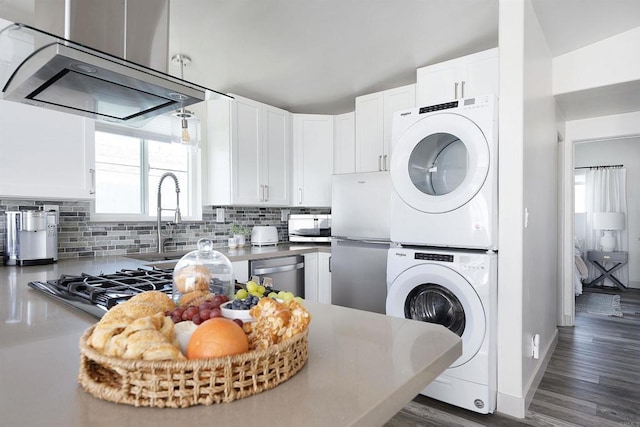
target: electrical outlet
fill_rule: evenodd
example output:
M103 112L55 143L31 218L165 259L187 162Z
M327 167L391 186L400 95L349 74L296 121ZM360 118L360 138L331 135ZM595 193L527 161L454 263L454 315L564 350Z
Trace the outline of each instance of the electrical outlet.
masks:
M532 357L535 359L539 359L539 354L540 336L539 334L535 334L532 338Z
M288 221L289 213L290 215L290 210L288 209L282 209L281 212L281 221Z
M225 219L225 212L224 208L217 208L216 211L216 222L219 223L224 223Z

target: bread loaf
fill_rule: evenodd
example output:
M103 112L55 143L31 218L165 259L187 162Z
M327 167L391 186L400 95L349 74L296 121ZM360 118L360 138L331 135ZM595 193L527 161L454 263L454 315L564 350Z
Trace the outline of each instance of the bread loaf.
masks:
M161 360L184 359L175 336L174 325L170 318L166 316L165 312L174 309L175 305L169 296L162 292L156 291L148 291L135 296L129 300L110 309L96 325L92 334L88 340L88 344L105 355L130 359Z
M196 264L186 266L175 272L174 277L173 277L177 290L182 294L191 293L189 292L209 290L209 286L211 279L211 271L205 266Z

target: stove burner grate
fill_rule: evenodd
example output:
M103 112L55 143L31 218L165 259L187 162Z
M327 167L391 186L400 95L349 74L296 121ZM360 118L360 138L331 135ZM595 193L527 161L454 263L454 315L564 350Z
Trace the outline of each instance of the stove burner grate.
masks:
M47 284L54 287L63 294L83 299L90 303L102 306L108 310L114 306L142 292L153 290L161 291L172 295L172 270L154 269L155 270L140 269L134 270L124 269L112 274L101 274L96 276L87 274L75 275L62 275L59 279L47 281Z

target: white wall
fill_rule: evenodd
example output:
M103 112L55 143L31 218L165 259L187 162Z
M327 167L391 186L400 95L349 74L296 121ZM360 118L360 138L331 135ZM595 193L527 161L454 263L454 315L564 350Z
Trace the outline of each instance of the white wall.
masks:
M530 0L519 2L500 0L499 36L501 84L500 89L500 231L499 252L498 411L522 418L545 369L545 359L554 347L557 336L556 326L558 230L558 153L555 102L552 95L552 59ZM540 333L540 359L532 359L532 336Z
M640 136L621 139L576 143L574 149L575 156L574 163L575 167L598 165L612 165L623 164L627 170L627 230L629 245L629 262L628 266L630 287L640 288L640 250L640 193L634 189L640 180ZM579 231L576 223L576 236Z
M640 80L640 57L638 53L638 46L640 46L640 27L636 28L554 58L553 63L553 94L560 94L573 92L631 81Z

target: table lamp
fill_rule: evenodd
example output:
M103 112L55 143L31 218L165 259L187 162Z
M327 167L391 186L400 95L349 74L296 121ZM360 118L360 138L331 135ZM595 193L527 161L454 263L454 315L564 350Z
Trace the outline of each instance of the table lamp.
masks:
M613 231L623 230L625 227L625 214L621 212L595 212L593 215L593 228L599 230L603 230L603 234L600 241L601 251L610 252L615 250L616 243L616 239L613 234Z

